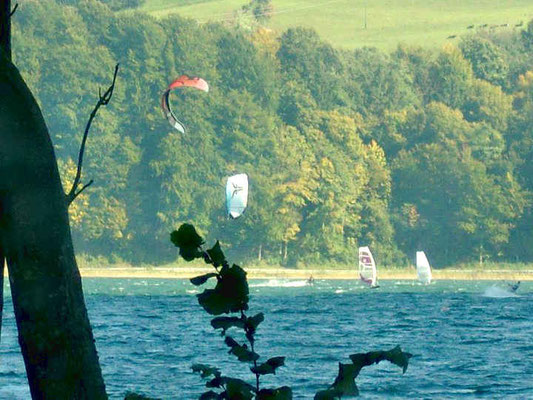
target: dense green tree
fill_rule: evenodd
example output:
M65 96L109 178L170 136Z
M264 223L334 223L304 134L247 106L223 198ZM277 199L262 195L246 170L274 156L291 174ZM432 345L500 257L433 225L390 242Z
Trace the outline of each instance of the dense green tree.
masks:
M265 22L271 17L271 13L274 11L273 6L271 0L252 0L241 8L246 12L251 12L257 21L261 22Z
M421 99L413 89L413 76L410 72L405 62L394 57L390 57L374 48L364 48L356 50L347 58L346 65L345 83L349 91L350 98L353 103L352 107L364 115L371 113L379 115L386 110L393 111L398 111L408 106L416 106L421 103Z
M428 82L429 86L426 89L430 100L441 102L451 107L460 108L465 102L473 77L473 72L470 63L466 60L458 49L450 45L442 51L429 67L428 74Z
M429 69L434 57L433 51L419 47L409 47L401 44L391 55L404 65L409 74L412 76L413 90L416 92L423 102L429 101L429 88L431 87Z
M466 119L472 122L484 122L501 132L505 132L507 128L507 124L512 112L512 97L504 93L500 87L493 85L486 81L477 79L473 81L464 103L461 109Z
M214 237L223 237L231 255L243 259L293 264L349 260L358 244L371 244L380 262L400 263L428 238L444 238L446 246L434 246L435 258L447 262L478 259L480 247L492 258L518 254L521 259L533 259L525 244L533 242L533 230L528 228L531 213L531 114L530 72L533 56L529 49L529 27L523 32L481 33L465 38L458 48L447 46L438 52L400 45L391 55L375 49L339 50L324 42L312 29L294 28L277 35L254 22L249 28L214 23L202 24L175 15L157 19L138 11L115 13L108 4L95 0L81 0L68 6L53 0L25 3L17 13L15 59L43 109L63 173L72 176L85 117L94 103L100 83L107 78L115 60L121 61L122 78L117 84L114 102L96 118L90 138L82 180L96 182L70 211L74 237L79 251L137 262L159 263L176 259L167 242L167 231L188 220ZM188 89L171 93L171 102L188 129L184 135L174 130L160 114L160 96L170 81L182 74L204 77L210 86L209 94ZM244 217L230 222L224 215L224 186L227 175L245 171L250 177L249 207ZM423 196L417 197L407 185L424 182ZM500 209L494 204L510 195L509 208ZM444 253L458 242L462 248L453 256Z
M277 57L281 65L284 80L297 80L307 87L319 107L323 109L328 109L346 105L347 99L343 87L345 82L341 79L343 72L343 65L339 52L321 40L315 31L305 28L291 28L282 34Z
M421 141L426 121L426 117L423 108L408 107L398 111L393 111L385 110L379 119L377 117L374 123L370 126L367 135L375 139L383 148L389 158L394 158L398 151L404 148L410 148Z
M465 38L460 42L460 48L463 55L471 64L474 74L477 78L482 79L496 85L502 85L507 78L508 72L508 66L505 61L503 51L500 50L498 46L488 39L477 35L473 35Z
M395 184L393 197L397 210L398 232L402 235L398 239L403 246L413 246L430 249L440 263L447 264L466 260L474 254L481 255L489 250L496 255L509 240L509 233L514 221L521 216L525 202L524 194L509 171L503 176L491 174L487 168L491 157L500 157L503 150L503 139L498 133L465 121L460 113L438 103L428 105L426 133L428 141L415 146L412 150L399 152L393 171Z
M510 156L513 160L513 164L518 172L518 178L519 182L530 194L533 193L533 81L533 72L528 72L521 76L518 83L520 90L516 93L514 102L516 110L511 120L508 135L508 143ZM511 238L510 254L521 260L528 261L533 260L533 227L531 223L533 219L533 209L531 201L526 206L524 217L518 220L515 228L512 233Z

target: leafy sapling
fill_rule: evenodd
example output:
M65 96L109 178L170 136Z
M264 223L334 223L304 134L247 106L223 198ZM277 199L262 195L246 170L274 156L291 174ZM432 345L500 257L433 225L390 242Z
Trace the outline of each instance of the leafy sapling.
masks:
M292 389L287 386L271 389L261 388L260 383L261 376L275 373L278 368L284 365L285 357L281 356L271 358L263 363L258 363L260 356L255 350L255 333L264 319L263 312L252 316L248 316L249 289L245 271L237 265L228 263L218 241L211 249L203 250L204 241L191 224L182 224L178 230L171 233L171 240L179 249L180 255L186 260L203 259L205 263L213 265L215 271L190 279L192 284L199 286L214 278L217 282L213 289L206 289L197 296L199 303L206 312L216 317L210 321L214 329L220 329L225 343L230 348L229 353L235 355L239 361L250 364L250 370L255 376L255 384L250 384L243 380L222 375L218 368L203 364L196 364L192 366L193 371L199 373L202 378L207 379L206 388L211 389L200 396L200 400L222 399L233 400L292 400ZM397 346L390 350L354 354L350 356L352 363L348 364L339 363L339 370L336 380L326 389L315 394L315 400L332 400L359 394L355 380L362 368L386 360L401 367L405 374L411 354L403 351ZM232 336L226 334L231 329L242 330L247 341L242 344ZM232 316L220 316L223 314L236 314Z
M192 366L193 371L210 380L206 383L206 387L211 389L200 396L201 400L213 399L272 400L292 400L292 389L286 386L272 389L261 388L260 381L262 375L274 374L278 368L284 365L285 357L272 357L262 364L258 362L260 355L255 351L256 331L265 318L262 312L248 317L249 289L245 271L238 265L228 263L218 241L211 249L203 250L204 241L197 233L194 227L188 224L183 224L178 230L171 233L171 240L179 249L180 255L186 260L203 259L205 263L213 265L216 272L208 273L191 279L191 283L197 286L201 286L211 279L215 278L217 282L213 289L206 289L201 293L197 295L199 303L206 312L214 316L211 323L214 329L220 329L230 353L237 357L239 361L250 364L250 370L255 376L255 384L251 385L243 380L222 375L219 369L203 364L196 364ZM242 344L232 336L228 335L228 330L233 328L243 331L246 342ZM234 316L219 316L223 314L237 314Z

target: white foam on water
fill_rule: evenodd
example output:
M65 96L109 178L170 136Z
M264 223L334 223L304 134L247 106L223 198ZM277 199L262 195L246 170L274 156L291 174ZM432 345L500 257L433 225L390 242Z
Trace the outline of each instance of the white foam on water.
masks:
M406 281L401 280L403 281L396 281L395 280L394 285L399 286L413 286L417 285L418 281L412 281L404 280Z
M485 290L483 294L484 297L497 298L502 298L519 297L518 295L510 291L500 287L493 285Z
M291 281L289 281L273 279L266 282L259 283L255 284L251 284L248 286L253 287L303 287L308 285L308 284L307 280Z
M190 290L186 290L187 293L192 294L199 293L199 290L192 289Z
M336 290L335 291L336 294L344 293L346 291L342 289L338 289Z

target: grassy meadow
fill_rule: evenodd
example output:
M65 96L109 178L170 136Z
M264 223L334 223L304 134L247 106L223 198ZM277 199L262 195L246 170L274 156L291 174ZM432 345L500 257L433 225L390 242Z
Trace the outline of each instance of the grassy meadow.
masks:
M528 0L306 0L273 0L274 13L268 24L271 29L282 30L292 26L307 26L315 28L322 37L338 47L349 48L372 46L387 50L395 48L398 43L428 47L439 47L448 42L458 38L448 39L449 36L466 34L476 29L489 29L489 25L499 25L491 29L503 30L522 29L514 26L521 22L525 25L533 16L533 1ZM230 20L234 12L249 1L245 0L147 0L141 9L159 18L174 13L196 19L200 22ZM470 25L475 25L474 29L466 29ZM480 28L485 23L488 27Z

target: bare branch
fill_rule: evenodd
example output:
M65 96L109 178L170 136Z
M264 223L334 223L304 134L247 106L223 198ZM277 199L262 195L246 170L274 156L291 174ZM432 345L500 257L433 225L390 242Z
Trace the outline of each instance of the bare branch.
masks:
M20 4L16 3L12 11L10 12L9 17L12 17L16 11L19 5Z
M85 189L91 185L94 181L91 179L88 183L83 186L79 191L75 193L73 197L71 202L68 204L71 204L73 200L81 194Z
M99 90L99 100L91 113L85 129L80 148L79 153L76 177L75 178L72 187L66 196L68 205L70 205L75 198L87 187L93 182L92 180L79 191L76 192L77 188L80 183L85 147L89 132L92 122L101 106L107 106L111 98L114 90L119 67L118 62L115 67L113 79L112 83L104 93L102 96L100 88Z

